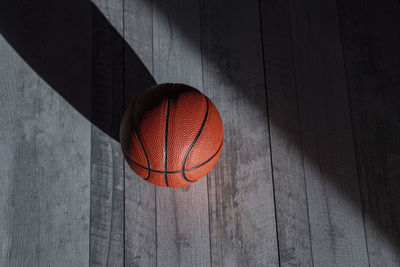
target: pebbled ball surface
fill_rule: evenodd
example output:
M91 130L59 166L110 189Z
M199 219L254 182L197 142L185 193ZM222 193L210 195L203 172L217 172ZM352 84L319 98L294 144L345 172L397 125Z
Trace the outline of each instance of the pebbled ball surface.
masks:
M181 84L161 84L145 90L129 104L122 119L120 130L120 142L125 158L132 169L140 176L152 184L163 187L183 187L191 184L207 174L217 162L223 146L223 126L221 118L216 107L208 98L195 88Z

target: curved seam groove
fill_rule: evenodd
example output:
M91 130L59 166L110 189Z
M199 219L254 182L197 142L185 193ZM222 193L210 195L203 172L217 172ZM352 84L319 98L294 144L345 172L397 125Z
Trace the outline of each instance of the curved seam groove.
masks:
M133 113L134 109L134 105L132 108L132 126L135 133L141 146L145 156L147 165L149 167L145 168L148 170L147 177L143 179L148 180L150 176L150 166L148 157L145 149L138 132L135 125L134 121L134 117ZM135 162L128 157L127 157L131 162Z
M170 104L171 92L174 85L175 84L172 84L169 89L168 99L167 106L166 116L165 129L164 148L164 171L165 183L167 187L169 187L168 182L167 162L167 149L168 131L168 125L170 108Z
M206 164L214 158L218 153L221 149L223 144L223 139L217 151L208 159L204 162L196 166L189 169L182 170L176 171L167 171L167 173L177 173L188 172L196 169ZM125 155L126 156L128 161L142 168L147 169L146 167L134 161L127 156ZM164 171L150 169L151 172L164 173L166 172Z
M185 167L186 161L190 152L194 145L197 141L203 129L207 119L208 115L209 105L207 97L205 95L206 103L206 112L203 121L199 130L195 138L187 151L183 162L182 169L182 175L185 180L189 182L195 182L195 180L191 180L186 177L185 172Z

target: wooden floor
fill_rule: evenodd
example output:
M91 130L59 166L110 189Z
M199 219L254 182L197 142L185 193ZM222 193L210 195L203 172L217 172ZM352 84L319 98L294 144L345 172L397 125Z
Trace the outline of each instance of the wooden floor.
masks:
M377 1L367 0L246 0L106 0L34 1L0 1L0 266L279 266L400 266L400 5L398 0ZM166 82L186 83L199 89L215 103L223 119L225 144L219 162L208 176L187 188L175 189L156 188L135 175L123 159L118 140L119 122L125 106L143 88Z

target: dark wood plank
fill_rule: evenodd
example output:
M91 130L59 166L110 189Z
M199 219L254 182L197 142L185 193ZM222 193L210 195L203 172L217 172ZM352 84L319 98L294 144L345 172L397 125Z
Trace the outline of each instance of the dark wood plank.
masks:
M400 55L399 51L400 43L400 7L398 1L339 1L340 20L347 78L356 148L357 157L361 187L369 256L371 266L400 266L400 179L400 107Z
M216 105L222 117L224 125L224 147L219 161L208 177L210 213L211 252L213 266L278 266L278 257L271 164L265 89L258 1L209 1L203 0L201 8L204 91Z
M305 183L301 137L295 72L294 65L288 1L263 0L261 4L262 27L266 81L267 87L269 119L270 123L271 149L276 206L280 261L281 266L313 266L312 255Z
M123 158L118 139L119 122L123 111L123 39L121 35L123 22L123 9L122 2L111 0L95 0L93 4L93 45L92 100L91 119L93 123L91 133L91 196L90 201L91 209L90 216L91 220L90 231L90 266L123 266L124 262L123 249L124 243L123 225L124 221L123 176Z
M173 189L167 188L157 188L156 192L157 206L157 265L162 266L210 266L210 248L207 189L207 179L203 178L189 187ZM185 83L201 90L203 86L202 81L200 30L200 14L198 1L192 0L186 1L175 0L171 1L154 1L153 17L154 23L154 76L159 83L172 82Z
M289 1L293 44L293 51L295 66L303 149L313 259L315 266L368 266L368 260L356 168L354 148L348 103L347 91L341 45L336 1L323 1L312 0L308 1Z
M61 96L58 80L63 79L63 88L69 88L79 84L78 88L90 88L90 44L91 40L90 15L82 17L90 7L83 4L77 13L66 4L51 5L43 1L32 3L28 1L11 2L3 0L0 4L0 154L1 162L0 177L0 266L87 266L89 251L90 137L90 123ZM61 36L70 37L73 34L76 38L64 42ZM88 99L88 92L81 91L81 99ZM65 61L62 52L66 52L69 58ZM74 67L78 74L67 70ZM51 66L54 72L47 72ZM69 79L73 76L79 80Z
M155 186L146 182L132 171L127 163L125 163L125 262L126 266L157 266L156 241L156 233ZM153 34L152 1L142 1L130 0L124 2L124 35L126 43L124 44L125 74L125 107L129 104L140 91L155 84L155 82L150 73L153 68Z

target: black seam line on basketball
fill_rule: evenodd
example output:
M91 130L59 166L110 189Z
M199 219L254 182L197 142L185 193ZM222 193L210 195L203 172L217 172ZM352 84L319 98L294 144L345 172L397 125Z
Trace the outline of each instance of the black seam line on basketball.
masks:
M132 126L135 133L141 146L145 156L146 162L148 167L147 168L145 167L148 171L147 175L144 179L146 180L149 179L150 175L150 166L148 157L146 151L139 135L139 133L136 128L134 121L134 115L133 113L135 105L133 105L132 110ZM133 162L128 156L127 158ZM135 99L135 101L134 104L136 101Z
M169 89L167 106L166 115L165 130L164 149L164 171L165 183L167 187L169 187L168 182L167 162L167 150L168 132L168 126L170 107L170 102L171 92L174 85L172 84Z
M184 158L182 168L182 175L185 180L189 182L194 182L194 180L191 180L186 177L185 172L185 165L189 154L193 147L197 141L203 129L207 119L208 115L209 105L208 100L206 96L204 96L206 100L206 112L203 121L197 134L195 138L191 144Z
M122 150L122 154L123 152L124 157L128 162L130 165L133 164L134 164L144 169L148 170L148 174L147 177L146 177L142 179L148 180L150 175L151 169L149 170L150 169L133 161L124 150L123 148Z
M208 159L204 162L194 167L188 169L176 171L167 171L167 173L177 173L188 172L196 169L204 165L213 159L218 153L220 151L223 144L223 139L217 151ZM127 156L128 161L129 161L137 166L142 168L147 169L146 167L134 161L128 157ZM151 172L164 173L166 172L164 171L162 171L150 169Z

